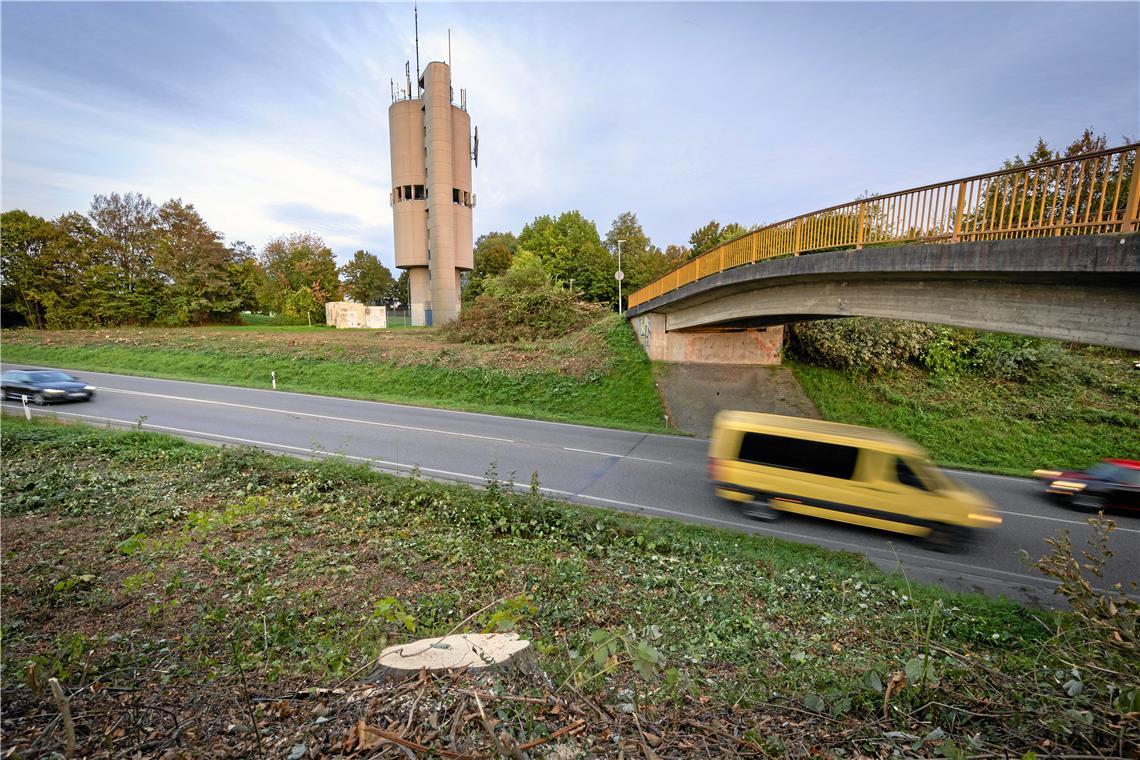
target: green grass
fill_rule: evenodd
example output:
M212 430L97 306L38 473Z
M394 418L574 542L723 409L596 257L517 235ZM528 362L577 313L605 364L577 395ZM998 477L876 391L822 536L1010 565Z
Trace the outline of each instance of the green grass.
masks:
M246 326L310 326L308 320L304 318L290 317L278 314L272 315L248 312L244 312L240 314L241 323Z
M1083 467L1107 457L1140 459L1140 380L1129 362L1092 352L1079 372L1045 376L1026 382L999 381L972 375L940 377L911 368L877 376L858 375L801 363L788 362L804 389L825 419L892 430L918 442L942 466L1023 476L1038 468Z
M1026 751L1048 737L1055 748L1085 752L1135 738L1135 721L1118 733L1110 695L1138 685L1137 660L1120 656L1065 613L1027 612L1011 602L948 592L884 574L861 557L773 539L583 508L513 491L490 473L484 490L386 476L335 460L309 464L252 451L204 447L156 434L111 431L4 417L2 433L4 562L3 672L6 685L24 680L29 663L68 682L140 688L157 666L176 693L210 683L195 709L225 726L224 704L237 689L236 660L259 693L290 693L272 682L330 685L362 668L386 644L446 633L470 616L469 629L509 625L535 642L539 664L557 685L569 678L602 704L616 704L627 687L647 714L683 719L706 702L722 730L739 734L763 724L765 733L802 751L823 747L875 754L890 730L925 736L936 727L953 742L982 751ZM590 657L598 630L634 644L643 668L635 675L632 661ZM891 697L885 719L882 683L902 672L909 675ZM1060 685L1078 667L1083 690L1071 696ZM102 703L108 725L130 705ZM933 671L923 680L920 655L930 655ZM951 749L941 738L918 754Z
M604 319L588 329L602 331L609 356L604 370L592 372L581 378L554 372L513 372L481 367L448 368L447 349L443 344L431 363L409 366L377 361L341 361L292 355L269 355L228 351L207 345L192 349L172 349L108 344L93 346L6 341L2 358L8 362L256 387L270 387L270 372L277 372L277 389L610 427L665 432L663 409L652 378L650 366L629 325L615 316ZM299 326L253 326L220 329L263 332L272 335L328 329Z

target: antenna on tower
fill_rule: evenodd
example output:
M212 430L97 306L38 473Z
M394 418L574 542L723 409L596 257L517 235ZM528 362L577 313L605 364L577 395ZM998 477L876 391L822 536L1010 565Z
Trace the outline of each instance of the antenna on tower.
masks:
M405 72L406 72L407 88L406 92L409 99L411 98L410 62L406 61Z
M420 65L418 39L418 4L414 2L415 30L415 45L417 69L417 89L420 78Z
M452 65L452 59L451 36L451 31L448 27L448 65L450 69Z

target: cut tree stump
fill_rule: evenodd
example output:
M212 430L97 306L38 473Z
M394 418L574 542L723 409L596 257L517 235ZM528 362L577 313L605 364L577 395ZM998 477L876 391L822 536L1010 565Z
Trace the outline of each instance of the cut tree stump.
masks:
M514 633L493 633L489 634L458 634L432 639L423 639L386 648L381 654L373 678L398 677L420 673L422 668L432 673L465 668L471 670L510 667L528 671L536 667L531 644Z

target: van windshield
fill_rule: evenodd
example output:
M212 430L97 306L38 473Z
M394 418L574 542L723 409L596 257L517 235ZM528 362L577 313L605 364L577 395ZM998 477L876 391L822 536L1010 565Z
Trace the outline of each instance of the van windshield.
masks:
M958 490L953 482L939 470L928 462L923 460L908 460L908 463L925 483L927 483L933 490L942 491L949 491Z

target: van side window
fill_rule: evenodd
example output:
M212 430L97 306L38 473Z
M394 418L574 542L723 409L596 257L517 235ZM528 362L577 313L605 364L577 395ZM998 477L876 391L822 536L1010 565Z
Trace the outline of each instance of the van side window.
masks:
M757 433L746 432L743 437L739 457L741 461L842 479L850 479L853 475L859 450L853 447Z
M930 490L921 480L918 476L907 464L902 458L896 458L896 475L898 482L904 485L926 491Z

